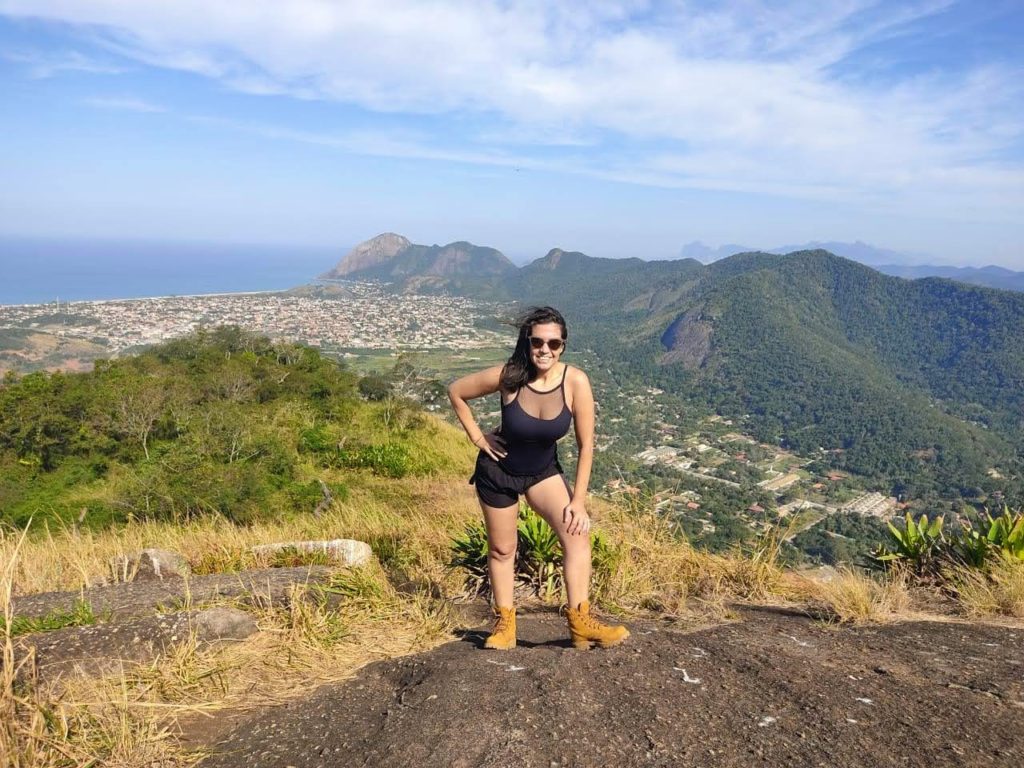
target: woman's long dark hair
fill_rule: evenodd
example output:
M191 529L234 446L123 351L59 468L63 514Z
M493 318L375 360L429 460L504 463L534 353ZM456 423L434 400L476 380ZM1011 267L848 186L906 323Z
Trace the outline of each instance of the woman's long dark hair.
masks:
M531 358L529 338L534 325L556 323L561 327L563 341L567 339L567 328L563 316L555 309L549 306L531 308L515 322L519 327L516 346L511 356L502 369L500 380L500 388L507 393L515 392L535 378L537 373Z

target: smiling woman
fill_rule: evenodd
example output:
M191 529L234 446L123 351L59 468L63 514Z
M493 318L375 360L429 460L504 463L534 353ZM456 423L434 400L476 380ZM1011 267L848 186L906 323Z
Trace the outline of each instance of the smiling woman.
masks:
M588 648L595 643L603 647L616 645L630 635L626 627L602 625L590 615L588 597L591 570L590 521L585 502L593 458L594 401L588 377L581 370L561 362L568 335L565 320L558 311L550 307L534 308L521 318L515 350L506 363L461 378L450 384L449 395L456 413L472 442L480 449L473 477L486 525L488 537L488 570L497 619L495 629L485 642L487 648L507 650L516 645L515 612L513 605L514 566L517 542L518 503L520 495L553 527L563 548L570 634L575 647ZM482 434L466 401L498 392L501 399L501 427L496 433ZM579 450L575 487L569 486L557 457L557 441L566 434L573 421Z

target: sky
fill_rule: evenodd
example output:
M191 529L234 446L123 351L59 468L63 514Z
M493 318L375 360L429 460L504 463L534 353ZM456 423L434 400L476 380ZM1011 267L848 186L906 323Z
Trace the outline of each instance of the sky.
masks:
M609 257L674 258L688 241L770 248L786 243L860 240L944 264L1024 266L1024 0L638 2L515 0L257 0L211 3L207 0L0 0L0 235L253 243L341 248L390 230L426 244L465 240L498 248L517 261L539 257L554 246Z

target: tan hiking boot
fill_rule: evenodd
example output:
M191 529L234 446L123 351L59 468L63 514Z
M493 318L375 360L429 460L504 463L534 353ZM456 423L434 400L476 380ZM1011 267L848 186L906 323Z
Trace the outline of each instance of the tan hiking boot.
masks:
M590 614L590 606L588 601L584 601L575 609L569 606L567 614L572 643L575 647L581 649L589 649L594 643L603 648L611 647L619 644L629 637L629 632L626 627L619 625L604 625Z
M496 621L493 632L485 639L484 647L489 649L510 650L516 646L516 626L515 607L495 607L494 612L496 617Z

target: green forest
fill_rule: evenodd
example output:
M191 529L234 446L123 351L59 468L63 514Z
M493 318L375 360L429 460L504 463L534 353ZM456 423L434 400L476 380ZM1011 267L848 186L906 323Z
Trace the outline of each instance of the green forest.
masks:
M873 480L898 496L927 499L960 498L984 502L996 493L1018 502L1024 499L1021 458L1024 433L1024 295L930 278L913 281L890 277L822 250L785 255L742 253L706 266L692 260L652 262L592 258L580 253L553 252L492 287L488 297L559 306L571 320L571 344L592 351L623 386L638 384L663 388L681 399L680 418L711 411L737 420L755 437ZM689 349L683 363L669 355L681 322L704 333L707 349Z
M311 348L273 342L233 327L220 327L171 341L133 357L98 361L91 373L41 373L5 377L0 388L0 522L23 526L30 517L98 526L135 519L183 520L195 515L216 514L241 523L267 515L314 512L325 499L346 497L347 485L365 475L391 477L431 474L456 467L466 448L423 415L417 404L392 395L386 375L361 379Z

